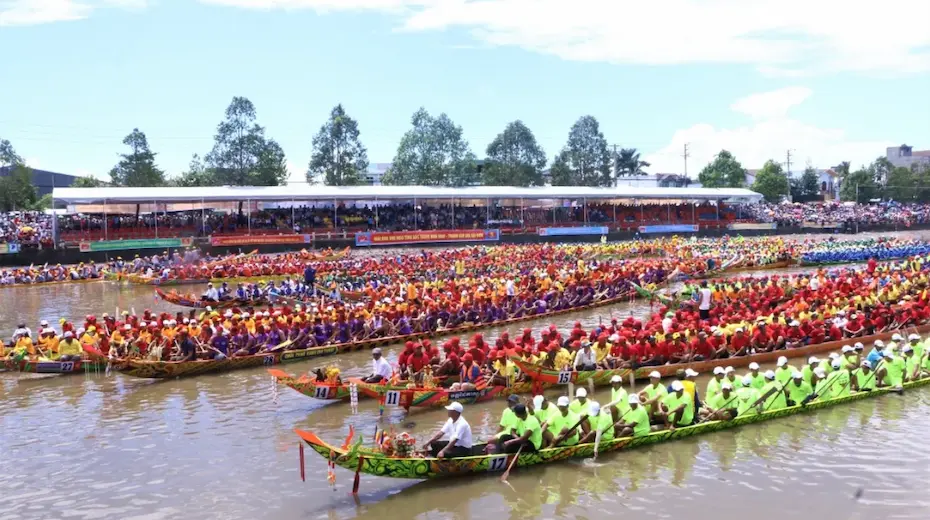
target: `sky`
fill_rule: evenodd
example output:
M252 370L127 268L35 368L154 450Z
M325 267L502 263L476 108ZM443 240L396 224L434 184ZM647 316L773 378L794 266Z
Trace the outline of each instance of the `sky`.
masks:
M784 163L790 150L792 171L849 161L856 167L884 154L885 147L903 144L930 150L930 3L926 0L886 0L880 3L831 0L671 0L656 2L616 0L0 0L0 138L9 139L30 166L62 173L105 177L125 150L120 141L136 127L146 133L159 165L171 176L184 172L193 154L205 155L211 148L216 127L233 96L247 96L256 106L259 123L285 150L292 181L302 181L311 152L311 139L338 102L357 120L371 163L390 162L414 112L422 105L432 114L447 113L462 129L478 157L510 120L523 120L551 159L565 144L570 126L582 115L595 115L610 146L639 149L652 173L696 173L722 149L731 150L746 168L759 168L768 158Z

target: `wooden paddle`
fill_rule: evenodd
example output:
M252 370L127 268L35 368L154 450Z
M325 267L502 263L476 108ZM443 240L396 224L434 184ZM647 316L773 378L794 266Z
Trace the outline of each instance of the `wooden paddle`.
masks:
M524 442L519 448L505 472L501 475L500 482L506 482L509 475L512 469L519 458L525 444Z

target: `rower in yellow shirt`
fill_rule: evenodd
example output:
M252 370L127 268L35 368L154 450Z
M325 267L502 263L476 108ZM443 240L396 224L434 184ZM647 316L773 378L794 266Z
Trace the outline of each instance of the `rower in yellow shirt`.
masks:
M37 345L40 351L45 355L51 359L57 359L59 354L59 345L60 341L55 330L49 327L46 327L40 331L40 335Z
M79 361L82 357L83 350L80 342L75 339L72 332L69 331L64 333L64 339L59 344L59 361Z
M17 337L13 350L14 355L18 358L21 358L27 356L30 358L36 358L36 350L33 341L29 332L26 331Z

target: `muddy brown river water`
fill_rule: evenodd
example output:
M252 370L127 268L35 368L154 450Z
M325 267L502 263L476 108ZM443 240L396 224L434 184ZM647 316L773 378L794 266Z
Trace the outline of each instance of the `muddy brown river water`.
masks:
M283 387L273 392L271 379L262 368L181 380L151 381L97 373L69 376L0 375L0 519L120 519L151 520L188 519L398 519L665 518L783 520L787 518L855 519L930 518L930 453L925 442L930 431L930 390L922 389L670 443L600 457L596 466L576 461L514 470L507 486L494 476L427 482L362 477L360 495L350 495L353 473L338 469L335 488L326 483L326 460L307 450L307 482L300 482L295 427L313 430L325 439L342 442L350 424L369 440L379 420L377 402L363 399L354 415L347 403L322 403ZM97 283L83 285L0 289L0 332L7 338L18 320L34 325L39 319L146 308L177 310L163 302L155 302L150 288ZM425 440L446 419L444 410L404 412L388 408L384 421ZM648 304L635 302L528 324L536 330L553 321L563 330L579 319L588 328L609 317L648 313ZM504 402L465 407L476 438L494 433ZM370 373L370 354L359 352L328 359L349 376ZM283 366L290 373L303 373L323 362L317 361ZM599 389L594 399L607 402L607 392ZM502 329L492 329L484 335L494 340ZM555 398L561 390L552 388L546 395ZM398 346L393 346L388 357L393 360Z

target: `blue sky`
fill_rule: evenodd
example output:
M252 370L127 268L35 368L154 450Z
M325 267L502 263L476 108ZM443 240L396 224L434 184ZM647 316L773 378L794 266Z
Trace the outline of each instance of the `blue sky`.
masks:
M0 74L0 131L33 166L65 173L105 176L122 150L121 139L136 126L147 134L160 166L173 175L184 171L193 153L205 154L211 148L214 131L233 95L247 96L255 103L260 124L284 147L293 176L301 179L310 155L310 141L334 104L341 102L358 122L372 162L389 162L413 112L421 105L432 113L446 112L461 127L478 156L507 122L520 118L532 129L550 158L564 145L570 125L585 113L598 117L609 143L638 149L653 163L652 172L681 173L683 144L690 143L689 174L695 174L721 148L731 149L747 168L758 168L768 157L782 161L791 148L795 170L807 162L823 168L847 159L858 165L884 153L884 146L905 143L930 150L930 1L889 0L878 5L819 0L783 0L776 8L757 0L673 0L657 4L607 0L0 0L0 48L6 50Z

